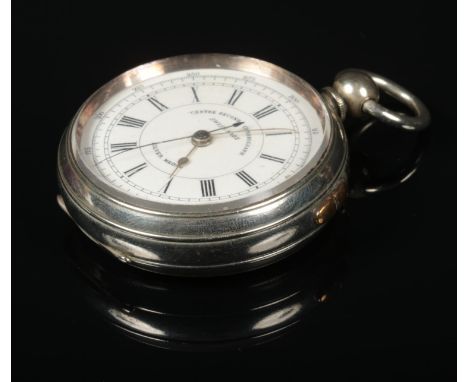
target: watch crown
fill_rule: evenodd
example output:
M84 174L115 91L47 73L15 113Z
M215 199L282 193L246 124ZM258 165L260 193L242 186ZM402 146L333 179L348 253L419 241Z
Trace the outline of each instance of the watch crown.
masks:
M350 69L338 73L333 84L333 88L336 92L347 105L349 113L354 117L362 117L364 114L362 108L365 101L370 100L379 101L379 90L377 86L369 75L362 71Z

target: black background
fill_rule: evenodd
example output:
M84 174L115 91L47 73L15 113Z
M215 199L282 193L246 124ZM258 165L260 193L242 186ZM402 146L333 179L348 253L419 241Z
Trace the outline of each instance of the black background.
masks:
M108 381L121 379L136 380L183 377L192 379L216 377L219 381L233 375L243 379L262 378L263 373L294 379L344 381L353 379L378 381L409 380L455 380L455 213L456 146L455 89L455 2L385 2L318 5L219 2L215 3L152 2L138 3L30 2L15 1L13 5L13 214L13 370L14 380ZM432 123L426 138L428 143L418 170L410 180L393 190L349 201L345 211L330 228L344 234L342 253L346 267L339 293L303 318L297 327L274 341L261 345L202 352L165 350L134 342L99 319L84 302L69 254L76 228L56 205L56 150L62 132L82 102L98 87L127 69L158 58L194 52L225 52L257 57L285 67L319 88L330 84L337 71L347 67L369 68L406 86L422 98L432 112ZM397 142L415 146L416 137L384 133L371 136L377 162L400 163L405 155L393 152ZM312 256L310 245L295 257Z

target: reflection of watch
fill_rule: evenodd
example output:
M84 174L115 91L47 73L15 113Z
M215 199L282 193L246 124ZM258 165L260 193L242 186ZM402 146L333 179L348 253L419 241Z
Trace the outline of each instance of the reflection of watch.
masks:
M161 273L188 275L209 275L240 272L263 266L284 257L299 244L319 231L341 205L346 195L348 149L341 121L348 110L354 117L367 113L388 123L408 130L425 128L429 119L427 111L418 99L394 83L371 73L352 70L339 74L332 88L325 88L321 95L302 79L272 64L251 58L214 54L181 56L157 61L133 69L119 76L93 94L80 109L63 137L59 150L58 171L62 192L61 205L88 236L126 263ZM415 118L394 113L378 104L378 86L416 111Z
M219 348L245 347L277 339L281 335L286 334L290 328L304 321L310 326L320 309L326 309L325 301L336 298L346 271L345 258L345 241L333 221L333 227L313 243L315 256L296 256L262 271L227 277L206 279L178 278L152 274L135 269L131 269L108 256L102 251L74 232L67 251L79 273L80 289L92 309L114 328L138 341L165 348L189 350L211 350Z

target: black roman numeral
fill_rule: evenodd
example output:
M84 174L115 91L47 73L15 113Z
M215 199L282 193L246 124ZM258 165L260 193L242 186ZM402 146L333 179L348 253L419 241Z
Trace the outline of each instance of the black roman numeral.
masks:
M201 189L202 195L203 197L210 196L214 196L216 195L216 191L214 181L215 180L211 179L209 180L202 180L200 181L201 185Z
M195 88L193 87L191 88L194 96L195 102L200 102L198 95Z
M136 118L125 116L123 116L119 122L118 125L123 126L136 128L140 128L143 127L146 122L146 121L141 120Z
M173 179L172 177L167 183L163 191L163 193L166 193Z
M253 186L253 185L257 184L257 181L244 171L241 171L235 174L249 186Z
M276 132L273 132L269 133L265 133L266 136L284 135L290 135L293 133L291 132L280 132L274 133Z
M130 177L134 175L140 171L147 167L147 163L142 163L124 172L124 174L128 177Z
M234 91L231 97L228 102L228 104L233 106L238 100L241 97L243 93L243 91L234 90Z
M147 100L161 112L168 109L168 107L159 101L155 98L153 97L149 97Z
M119 152L131 150L137 147L137 142L130 142L126 143L120 143L112 144L110 145L111 149L111 152Z
M271 105L269 105L253 114L254 117L258 119L260 119L273 113L277 111L278 109L275 107Z
M264 159L269 160L280 163L284 163L285 161L286 160L278 157L277 157L265 154L261 154L260 157L260 158Z

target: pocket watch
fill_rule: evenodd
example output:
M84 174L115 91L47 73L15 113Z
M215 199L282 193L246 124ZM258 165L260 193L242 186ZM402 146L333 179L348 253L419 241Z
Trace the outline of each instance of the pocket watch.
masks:
M85 101L64 133L58 151L59 204L89 238L129 265L164 274L195 276L207 276L242 272L264 266L283 258L321 230L343 204L347 194L348 148L342 121L349 114L354 117L369 115L394 127L414 131L424 129L429 122L429 113L419 99L395 83L375 73L353 69L345 70L337 75L332 86L319 92L301 78L271 63L253 58L221 54L197 54L167 58L139 66L120 75L100 88ZM392 111L379 104L379 88L414 111L413 116Z

